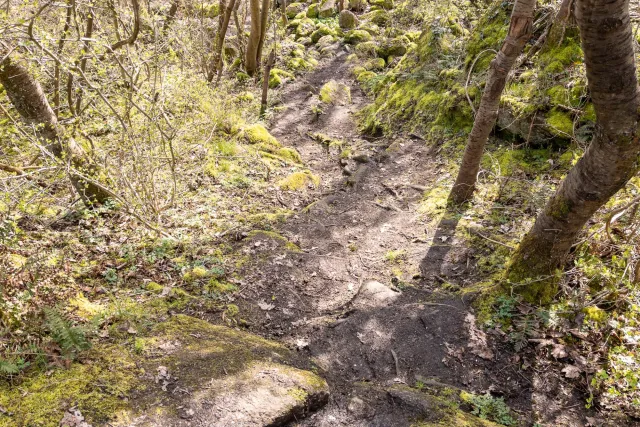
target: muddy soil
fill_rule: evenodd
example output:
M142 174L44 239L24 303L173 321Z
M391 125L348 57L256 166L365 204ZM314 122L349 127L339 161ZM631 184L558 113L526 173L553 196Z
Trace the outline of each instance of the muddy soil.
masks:
M240 304L254 332L286 342L320 367L332 390L328 406L298 424L302 426L407 426L421 416L411 404L387 391L391 385L430 382L503 398L528 426L536 413L545 425L564 426L588 426L583 394L554 373L537 366L532 354L515 354L505 337L496 332L481 332L476 326L471 294L464 297L441 290L444 281L462 288L481 279L474 269L475 251L453 235L455 223L444 221L435 227L417 211L424 192L446 176L440 171L444 161L437 150L416 136L399 135L383 138L369 138L359 134L354 116L369 100L354 80L345 61L348 54L342 47L334 56L324 59L318 68L289 86L280 96L282 109L273 119L269 130L282 144L296 148L311 171L322 179L320 187L303 192L284 192L278 196L281 203L297 212L277 231L301 248L299 253L288 251L266 234L241 243L254 261L244 270L244 286ZM346 105L323 106L323 115L316 115L320 87L331 80L350 86L352 102ZM352 148L351 160L340 159L340 149L319 142L317 133L341 141Z

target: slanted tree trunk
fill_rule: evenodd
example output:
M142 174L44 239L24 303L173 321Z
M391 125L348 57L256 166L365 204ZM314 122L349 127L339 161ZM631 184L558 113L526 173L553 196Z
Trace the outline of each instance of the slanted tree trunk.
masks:
M507 277L515 286L515 290L532 302L548 302L556 292L554 274L563 264L577 236L591 216L610 199L638 171L640 102L640 94L637 83L632 30L630 20L628 0L577 0L575 11L584 50L587 80L596 113L597 121L593 139L582 158L570 171L520 244L507 270ZM527 279L534 279L527 284Z
M257 55L259 47L261 35L261 23L260 0L249 0L250 15L251 21L251 28L249 37L246 48L245 57L245 70L250 76L254 75L258 67L258 59Z
M216 50L213 57L213 62L210 73L208 77L208 81L211 82L216 74L220 75L223 65L223 53L224 43L230 20L235 8L236 0L230 0L228 5L222 0L221 3L221 18L216 47Z
M13 105L25 122L35 125L38 137L44 142L50 152L59 159L68 160L73 167L85 176L95 176L96 168L80 145L71 138L65 138L61 134L56 116L47 100L40 84L34 79L26 68L7 58L0 65L0 81ZM72 171L70 178L75 189L84 202L89 206L95 204L103 204L110 196L103 189Z
M463 158L457 178L448 199L455 204L461 204L469 200L473 194L482 156L486 142L495 124L497 118L501 95L504 89L509 73L527 41L531 37L536 0L517 0L513 9L508 34L503 43L502 47L491 64L491 68L476 116L472 130L469 136Z

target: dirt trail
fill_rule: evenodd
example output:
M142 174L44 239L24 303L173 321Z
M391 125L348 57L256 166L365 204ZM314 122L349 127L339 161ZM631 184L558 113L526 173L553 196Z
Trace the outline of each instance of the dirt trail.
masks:
M284 110L275 117L270 130L283 144L297 148L307 166L323 180L320 188L303 195L291 193L281 194L282 203L298 212L279 231L303 250L298 254L279 250L270 239L253 239L246 251L264 260L246 271L246 307L256 332L285 341L319 365L333 390L328 407L299 423L306 426L362 425L403 426L424 413L424 409L388 391L393 384L415 385L417 381L444 384L483 394L487 392L503 397L511 407L527 419L537 409L534 397L542 391L550 408L558 411L547 416L552 425L585 425L579 408L567 408L575 403L576 394L558 380L540 380L532 370L520 371L521 360L506 348L476 329L470 302L438 290L441 279L463 287L473 280L473 256L455 237L428 227L417 210L425 187L432 187L439 178L440 157L421 140L401 136L389 139L364 139L358 132L353 116L368 100L350 75L344 50L335 56L322 61L319 67L286 89L282 96ZM318 119L311 108L322 85L332 79L351 87L352 104L328 108ZM328 149L308 135L315 132L349 142L360 162L349 160L350 176L344 176L337 150ZM437 231L437 243L447 247L447 257L430 261L431 278L419 277L420 266ZM548 398L548 393L566 393Z

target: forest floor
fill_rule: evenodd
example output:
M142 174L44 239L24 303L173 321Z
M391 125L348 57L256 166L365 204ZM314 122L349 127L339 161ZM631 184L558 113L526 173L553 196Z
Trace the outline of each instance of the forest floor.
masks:
M532 354L515 354L499 333L485 334L476 327L473 304L474 292L448 293L447 288L463 289L482 279L474 267L474 251L461 235L455 233L455 221L432 222L419 212L424 190L432 187L443 178L439 168L444 162L436 148L429 148L419 137L365 138L359 134L353 116L368 100L351 76L343 49L332 58L322 61L318 68L284 90L280 112L273 118L270 131L282 143L299 151L305 164L322 180L319 188L304 195L290 192L279 197L281 204L297 212L277 230L301 251L288 251L268 235L254 237L242 249L251 259L243 268L243 290L238 303L253 332L285 342L313 360L320 367L332 390L330 404L299 425L360 425L399 426L421 409L410 399L388 393L389 387L398 384L414 385L435 384L503 397L510 407L525 420L537 419L547 426L585 426L597 419L584 408L582 393L564 380L560 372L543 363L537 366ZM322 86L331 80L350 87L351 102L331 106L318 116L311 107ZM341 161L339 151L321 141L343 140L355 154L349 162Z
M196 141L179 173L189 188L181 202L167 211L162 225L175 239L162 239L120 210L107 208L97 212L73 209L46 222L25 215L17 222L25 236L11 254L14 312L19 313L54 306L76 324L94 326L91 351L79 345L67 351L54 343L45 351L61 369L55 371L45 362L40 370L27 371L21 384L0 385L0 426L11 426L21 416L24 425L58 425L58 415L78 406L92 419L116 419L116 410L140 400L143 414L171 406L179 408L204 389L226 392L224 383L208 384L235 374L249 363L234 356L254 352L261 364L275 353L289 349L295 356L282 363L310 370L328 381L329 404L293 423L302 426L492 426L486 419L505 425L564 426L608 426L596 409L584 409L590 396L581 355L553 340L575 333L574 329L554 337L552 330L521 334L522 347L515 352L513 339L498 324L481 321L496 315L494 301L484 302L489 277L513 246L521 216L509 214L519 207L499 206L500 195L486 202L507 220L495 221L482 209L450 212L445 208L452 161L443 144L430 144L418 135L399 133L377 138L359 133L356 114L371 102L352 74L351 46L337 42L318 51L319 65L271 94L274 98L267 128L277 140L268 150L251 141ZM206 412L193 418L174 414L162 425L211 426ZM44 422L28 424L32 407L37 408ZM91 415L92 404L105 398L109 405ZM527 315L535 309L519 304L509 310ZM237 138L242 140L251 126L240 123ZM231 342L229 356L216 345ZM16 332L12 339L28 342L30 338ZM482 268L482 262L494 263L492 273ZM335 91L329 99L321 100L328 87ZM231 395L231 407L243 396ZM43 333L53 335L54 329L46 325ZM284 153L279 144L297 150ZM269 395L260 401L268 408ZM518 197L534 198L524 191ZM260 340L242 329L269 340Z

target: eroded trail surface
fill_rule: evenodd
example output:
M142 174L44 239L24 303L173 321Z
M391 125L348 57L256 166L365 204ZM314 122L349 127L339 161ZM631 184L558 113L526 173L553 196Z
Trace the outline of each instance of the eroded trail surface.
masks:
M536 372L534 367L521 371L522 360L497 339L477 329L470 300L441 290L444 281L463 287L474 279L474 256L447 226L436 229L417 211L425 189L434 185L440 177L438 151L417 137L365 138L358 133L354 115L368 100L350 74L343 50L287 89L282 96L282 108L273 121L269 131L285 145L296 148L311 171L322 179L319 188L305 193L284 193L279 196L281 204L297 212L278 231L302 250L296 254L268 235L253 237L243 248L253 261L246 272L243 310L250 312L251 330L286 342L318 365L331 386L331 402L323 409L298 423L307 426L404 426L420 420L448 425L484 425L456 408L461 390L503 397L510 407L527 420L535 411L553 425L586 425L575 393L561 381ZM318 94L322 86L331 80L351 88L351 102L323 107L323 114L317 115ZM340 154L347 146L351 151L348 161ZM342 148L328 142L330 138L342 141Z

